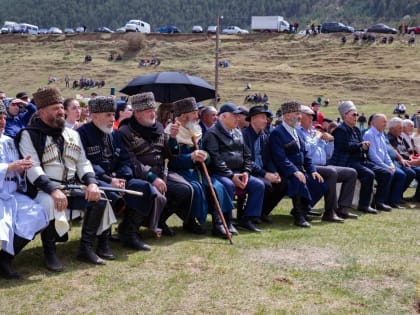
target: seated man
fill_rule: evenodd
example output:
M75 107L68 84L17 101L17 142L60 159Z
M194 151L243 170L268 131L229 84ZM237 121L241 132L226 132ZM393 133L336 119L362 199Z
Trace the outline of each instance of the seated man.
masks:
M262 207L264 196L264 184L262 180L250 175L252 168L251 154L244 142L241 131L238 129L239 115L242 111L235 105L231 103L226 103L220 109L218 114L219 118L215 125L208 130L204 138L203 148L210 154L211 160L210 169L216 177L226 188L233 201L235 187L245 190L248 194L248 199L245 207L243 216L238 220L238 226L245 229L255 232L261 232L254 224L252 220L261 216Z
M242 130L244 141L251 153L252 165L252 175L259 178L264 182L265 188L264 199L261 216L261 221L268 223L273 223L269 216L270 213L287 193L287 187L286 182L282 180L275 168L268 153L268 139L269 135L266 130L269 117L272 115L267 106L257 105L250 109L247 119L250 123L248 127Z
M3 134L6 123L6 108L0 99L0 202L0 239L2 242L0 253L0 276L9 279L16 279L21 276L12 268L12 261L17 254L34 238L35 234L48 225L48 217L46 211L39 204L32 200L27 196L17 192L17 188L21 185L23 180L22 176L26 170L32 166L32 161L29 156L19 160L19 155L11 138Z
M217 120L217 111L215 107L213 106L207 106L201 111L200 120L200 127L201 125L203 136L209 128L212 127Z
M369 149L370 141L363 141L360 129L356 126L358 114L356 107L352 101L344 101L339 104L338 109L343 121L334 131L332 134L334 137L334 151L329 164L338 166L354 168L358 174L361 185L358 210L366 213L377 214L376 210L370 207L371 199L373 191L373 182L375 178L375 174L373 170L376 166L367 159L367 153ZM387 190L386 184L381 177L379 182L381 199L386 199L383 195Z
M15 98L9 102L7 109L7 113L6 126L4 132L4 134L12 138L14 138L18 132L28 124L32 116L36 111L35 105L30 102L17 98ZM21 109L22 108L25 110L21 111Z
M119 132L113 129L113 125L115 121L115 103L113 97L103 97L99 96L89 101L89 109L92 117L92 121L83 125L77 130L79 134L88 159L91 161L97 179L100 185L122 189L128 189L142 192L144 196L138 196L130 194L126 194L122 195L116 192L106 191L107 199L111 200L114 211L124 210L122 223L118 227L119 238L125 246L139 250L151 250L150 246L142 242L139 238L139 228L142 223L146 223L146 219L152 213L151 228L155 235L161 234L157 227L161 209L152 209L154 199L156 195L153 191L153 187L148 182L138 179L134 179L129 157L128 153L123 145ZM106 259L114 259L115 257L109 249L105 248L98 248L98 255ZM110 229L107 233L111 233Z
M337 222L343 222L342 218L352 218L356 219L358 216L349 212L347 208L351 208L357 177L357 172L352 168L328 165L327 162L331 156L334 149L334 137L327 132L316 130L312 123L314 112L308 106L302 105L301 107L302 113L301 124L298 128L298 133L304 141L306 149L316 169L328 184L329 188L324 195L325 201L325 211L322 217L322 221ZM337 191L335 188L337 183L342 183L341 190L338 198Z
M322 177L316 170L310 158L307 154L304 142L298 135L296 128L301 119L301 104L295 101L292 101L281 104L281 108L283 115L283 122L271 132L269 139L269 146L272 160L278 172L287 183L288 187L288 196L292 198L293 206L291 213L294 218L294 224L297 226L307 228L311 226L307 217L307 213L310 209L312 198L310 191L310 187L321 186L322 195L328 188Z
M192 213L203 226L204 226L208 212L212 214L213 222L212 234L216 236L227 237L227 234L220 217L215 207L215 202L211 197L210 187L205 174L201 166L202 163L210 164L210 155L205 151L201 149L202 145L202 133L200 125L198 123L198 107L193 97L177 100L174 104L174 114L179 125L179 132L176 137L180 148L180 154L173 159L169 164L169 168L179 174L189 182L194 190L192 205ZM223 213L228 227L231 234L237 234L237 231L231 223L233 204L230 196L222 184L213 177L210 177L213 188L217 196L218 202ZM171 125L167 125L166 130L170 130Z
M378 187L375 196L376 210L391 211L392 207L398 208L400 200L402 199L403 189L406 177L405 173L396 168L389 155L387 145L386 145L384 132L387 122L386 115L378 113L373 115L371 122L371 127L366 132L362 138L370 143L368 154L369 160L375 164L375 168L371 170L375 171L375 177L378 182ZM383 178L383 182L387 184L380 185L378 179L379 177ZM384 191L380 188L383 186Z
M31 156L34 165L27 170L28 185L32 184L32 196L47 210L50 222L47 228L41 232L41 237L47 269L58 272L64 270L63 266L56 253L56 241L68 241L67 232L69 228L64 212L67 208L72 209L86 209L83 221L82 234L78 258L93 264L104 265L105 261L98 256L93 249L96 235L100 235L98 247L102 247L101 242L109 243L106 232L115 221L112 210L107 200L102 199L91 163L86 157L79 135L75 130L65 127L65 115L62 96L57 88L45 87L32 94L40 116L33 120L30 126L24 129L17 136L16 142L18 143L21 156ZM67 196L62 185L76 183L80 181L87 186L85 192L75 197ZM108 247L107 243L104 247Z
M162 124L156 120L156 104L152 91L139 94L133 95L131 100L133 112L132 117L123 121L119 130L123 141L130 155L135 178L139 178L147 181L153 185L157 194L156 201L164 209L160 217L159 227L164 235L173 236L175 232L167 226L166 221L173 213L177 214L183 222L183 228L188 231L199 234L205 233L201 226L197 224L193 215L191 215L191 206L193 194L193 190L190 184L181 176L173 172L168 172L167 165L167 161L179 153L179 147L176 137L179 131L179 124L173 124L170 128L169 133L165 133Z

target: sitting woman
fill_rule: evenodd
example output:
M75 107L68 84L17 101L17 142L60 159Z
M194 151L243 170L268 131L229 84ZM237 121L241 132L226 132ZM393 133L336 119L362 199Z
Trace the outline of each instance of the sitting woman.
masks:
M117 105L117 109L116 109L114 125L113 126L114 130L118 130L119 126L121 122L122 121L127 118L130 118L132 115L133 114L132 107L130 104L122 103Z
M72 98L68 98L64 100L63 104L65 112L65 117L66 121L65 126L72 129L77 129L82 123L80 122L81 114L81 108L79 103L76 99Z

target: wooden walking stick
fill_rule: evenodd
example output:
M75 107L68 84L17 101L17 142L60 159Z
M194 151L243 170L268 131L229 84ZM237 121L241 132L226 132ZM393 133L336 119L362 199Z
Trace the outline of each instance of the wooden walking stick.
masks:
M217 210L219 216L225 229L227 237L231 245L233 245L232 235L231 234L228 227L218 200L217 197L216 193L211 181L205 162L200 162L200 164L203 170L209 186L213 200ZM200 150L195 135L193 135L191 139L196 150Z

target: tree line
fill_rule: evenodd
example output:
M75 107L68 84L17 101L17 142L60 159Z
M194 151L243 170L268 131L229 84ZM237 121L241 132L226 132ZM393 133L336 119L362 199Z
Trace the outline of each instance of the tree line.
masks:
M269 0L158 0L134 0L128 1L122 0L0 0L0 24L6 21L24 22L44 27L56 26L61 28L85 25L90 31L99 26L107 26L115 29L124 25L130 19L141 19L151 24L152 32L163 25L175 25L185 32L189 32L193 25L215 25L218 16L222 16L221 25L235 25L249 29L251 16L256 15L280 15L290 22L298 21L301 26L311 23L319 24L325 21L339 21L351 25L357 29L366 27L379 22L387 23L391 26L396 27L402 23L413 25L420 24L420 2L409 0L284 0L277 1Z

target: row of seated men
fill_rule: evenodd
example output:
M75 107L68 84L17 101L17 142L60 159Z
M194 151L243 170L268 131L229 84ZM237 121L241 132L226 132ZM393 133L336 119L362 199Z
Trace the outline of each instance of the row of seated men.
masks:
M221 105L216 122L204 135L198 121L198 109L194 98L185 98L174 103L174 121L164 128L156 119L156 105L153 93L149 92L133 95L131 101L134 116L121 122L117 132L113 127L115 119L115 103L112 97L99 97L89 100L92 121L74 130L66 127L61 92L54 87L45 87L32 94L38 111L30 125L19 132L13 140L3 134L0 139L2 153L0 175L4 184L0 198L1 229L0 274L6 278L19 278L19 274L12 268L12 260L36 234L40 232L46 268L58 272L65 269L56 252L56 243L67 241L69 226L66 209L83 209L84 213L78 259L99 265L116 258L110 246L112 224L117 222L114 213L122 214L122 219L118 227L118 237L123 245L138 250L150 250L150 246L140 239L139 226L147 226L155 237L174 236L174 230L167 225L167 219L175 213L183 222L183 228L190 233L205 234L204 225L209 213L212 217L212 234L225 238L238 234L237 228L259 233L261 229L255 225L262 221L271 222L269 214L286 194L294 203L291 211L296 227L310 227L311 208L324 196L326 209L322 215L322 221L342 223L347 218L356 219L357 215L350 212L357 177L361 182L358 210L376 215L378 210L389 211L401 203L403 190L408 187L410 179L407 172L403 183L397 175L397 162L383 167L370 156L376 144L376 152L384 158L383 114L373 118L371 130L376 130L371 140L363 140L356 125L357 115L356 107L351 101L341 102L338 109L344 121L331 135L314 131L311 122L313 111L295 101L282 103L283 123L268 134L266 128L269 111L265 106L253 106L249 112L250 127L242 131L237 128L240 110L233 102ZM235 190L247 193L247 202L235 225L232 219L233 201ZM0 103L0 130L4 130L6 110ZM374 178L378 182L374 202L376 209L370 207ZM407 163L403 169L416 169ZM342 183L339 193L336 188L336 183ZM20 192L24 182L26 194ZM207 179L206 170L211 174Z

